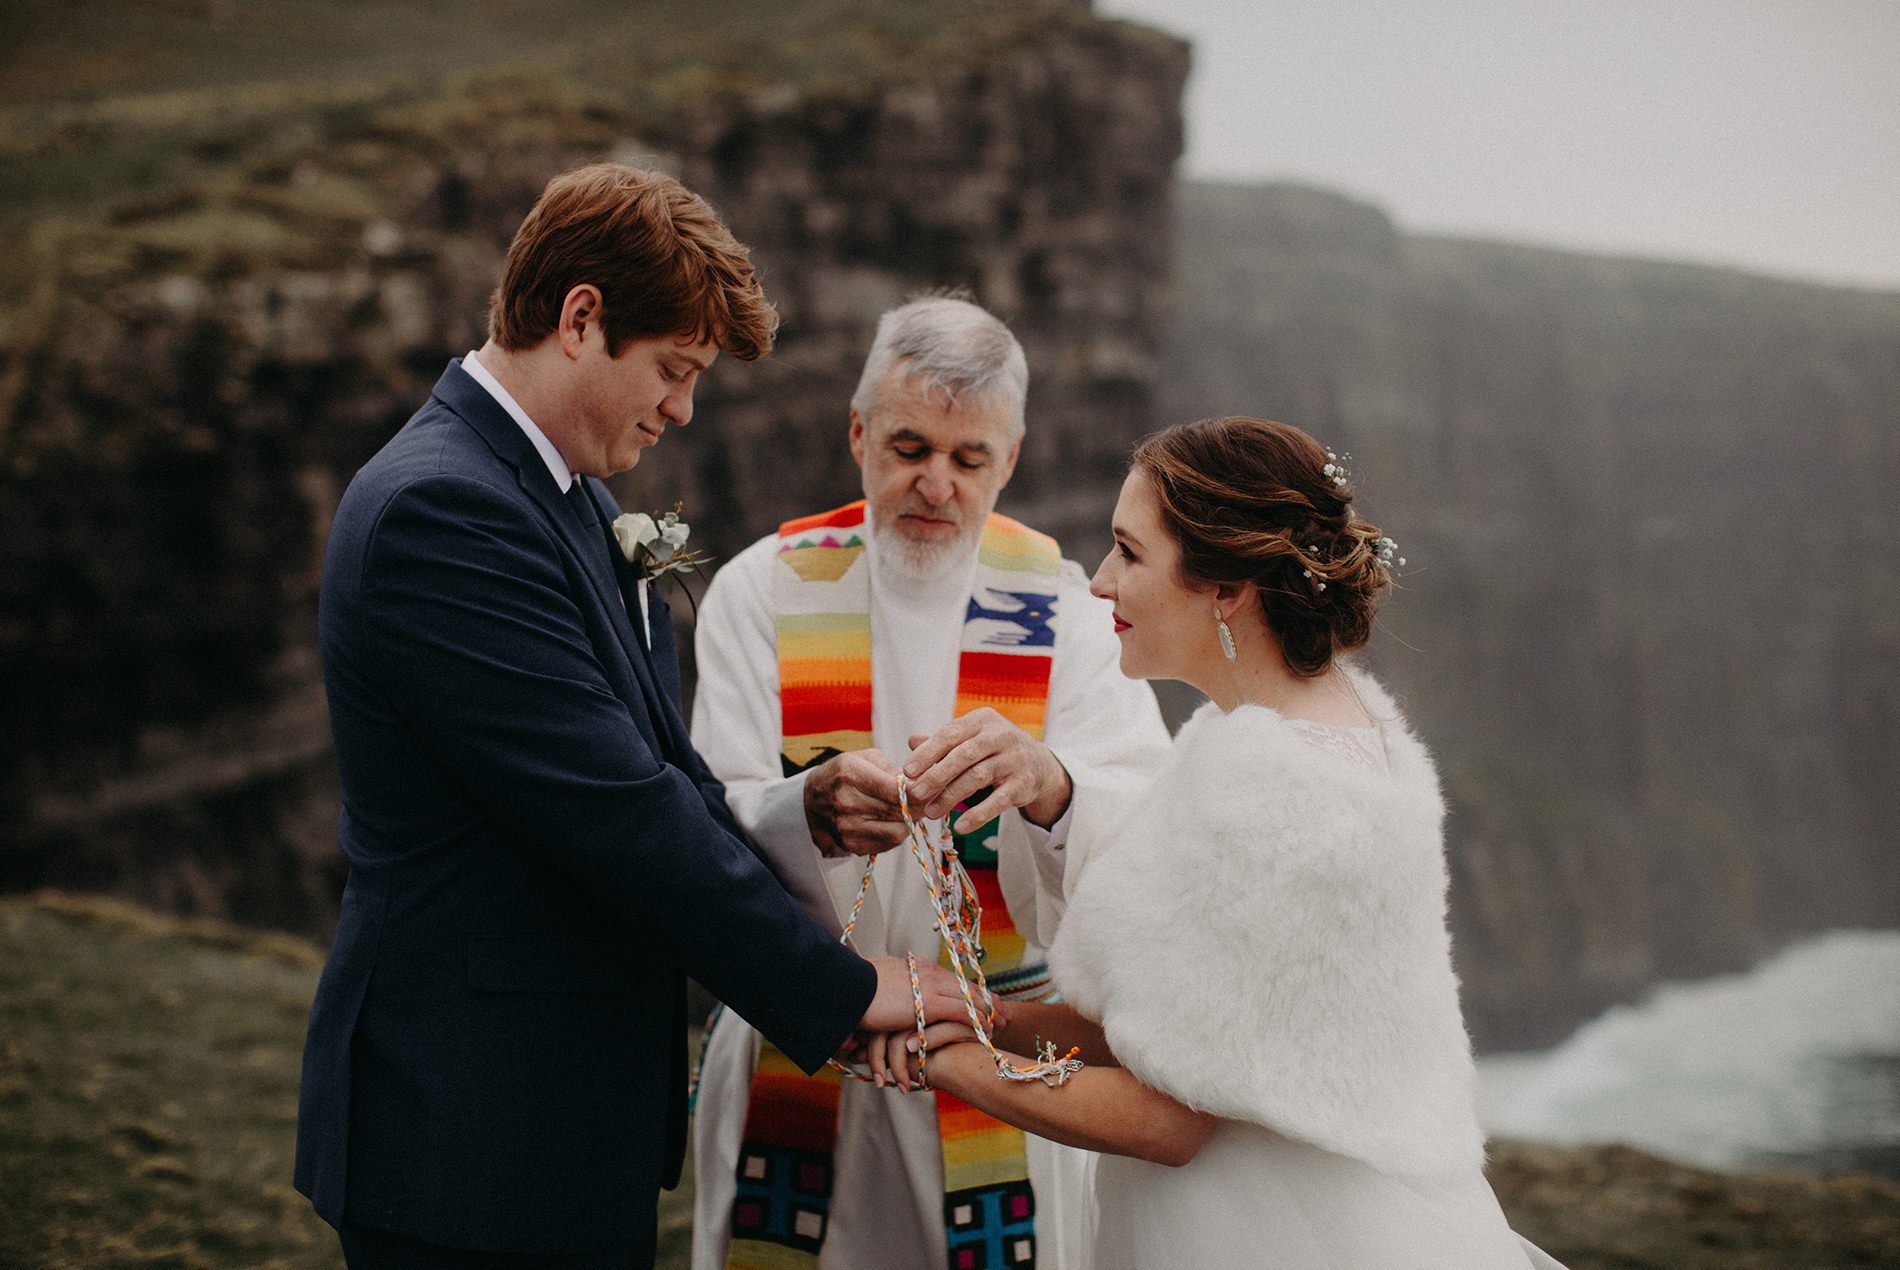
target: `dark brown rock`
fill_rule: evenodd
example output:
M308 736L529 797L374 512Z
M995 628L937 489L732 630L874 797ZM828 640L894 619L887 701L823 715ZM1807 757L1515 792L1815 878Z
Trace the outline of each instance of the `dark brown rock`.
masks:
M195 120L188 179L36 230L42 250L10 264L0 294L13 300L0 348L0 831L0 888L55 884L122 893L159 906L323 933L333 919L342 866L333 841L337 793L314 655L314 603L329 515L350 476L421 402L447 359L478 345L507 239L551 174L608 157L670 169L708 197L749 244L784 318L778 354L761 364L721 364L702 389L696 421L615 485L632 508L683 506L701 548L726 556L785 517L855 495L846 443L847 405L876 315L911 292L964 287L1015 325L1031 355L1033 432L1010 506L1059 532L1077 520L1073 484L1108 480L1151 414L1186 48L1170 37L1051 6L922 25L909 45L867 27L851 75L780 81L697 75L624 84L617 92L518 76L337 94L286 118L259 93L257 137L236 126L209 146ZM107 143L56 127L16 145L42 163L61 146Z

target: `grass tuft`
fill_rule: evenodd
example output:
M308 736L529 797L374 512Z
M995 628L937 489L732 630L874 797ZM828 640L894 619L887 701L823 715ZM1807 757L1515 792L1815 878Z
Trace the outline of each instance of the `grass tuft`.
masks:
M179 1267L189 1270L335 1270L343 1265L334 1235L290 1186L302 1038L322 954L306 942L218 923L161 916L118 901L50 893L0 898L0 1266L41 1270ZM1900 1265L1900 1188L1876 1178L1727 1175L1679 1166L1619 1146L1569 1151L1515 1143L1493 1143L1490 1177L1513 1224L1576 1270L1782 1270L1793 1267ZM686 1186L661 1198L659 1266L687 1266L692 1227L691 1165Z
M0 898L0 1266L39 1270L183 1267L192 1270L341 1270L335 1236L291 1185L302 1041L324 953L307 941L207 920L164 916L118 900L50 892ZM685 1267L691 1234L691 1184L661 1198L661 1266Z
M341 1265L334 1237L289 1185L302 1034L322 954L307 943L207 921L166 917L112 900L44 893L0 900L0 1160L0 1265L27 1267L187 1267L198 1270L275 1265L287 1270L333 1270Z

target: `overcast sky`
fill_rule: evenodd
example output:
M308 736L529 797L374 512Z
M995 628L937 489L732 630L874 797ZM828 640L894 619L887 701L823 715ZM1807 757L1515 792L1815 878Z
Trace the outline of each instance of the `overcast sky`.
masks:
M1900 289L1900 0L1094 0L1098 14L1138 19L1194 41L1184 175L1219 180L1291 179L1361 197L1382 207L1407 229L1705 262L1818 281Z

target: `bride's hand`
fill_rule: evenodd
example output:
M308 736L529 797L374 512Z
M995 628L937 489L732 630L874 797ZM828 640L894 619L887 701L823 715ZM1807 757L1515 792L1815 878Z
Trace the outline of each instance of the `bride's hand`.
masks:
M866 1059L875 1083L881 1086L894 1086L907 1092L924 1087L918 1068L916 1049L917 1033L913 1031L878 1034L868 1038ZM976 1041L978 1036L965 1022L945 1022L931 1025L924 1033L931 1054L960 1041Z
M979 1042L980 1038L966 1023L941 1023L932 1025L924 1031L922 1045L930 1063L937 1062L939 1056L958 1044ZM902 1069L906 1081L923 1087L926 1074L931 1070L927 1062L921 1061L918 1052L919 1038L913 1033L904 1038ZM932 1087L949 1087L941 1082L941 1076L938 1082L933 1082Z
M874 1084L880 1087L896 1086L908 1092L912 1089L905 1070L905 1044L907 1039L915 1036L915 1031L893 1031L867 1037L865 1060L870 1070Z

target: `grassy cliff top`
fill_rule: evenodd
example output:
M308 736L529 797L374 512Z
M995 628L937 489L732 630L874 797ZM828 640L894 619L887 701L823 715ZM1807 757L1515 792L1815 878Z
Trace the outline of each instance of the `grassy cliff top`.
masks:
M660 114L691 95L790 83L821 87L924 76L970 59L1024 22L1055 20L1054 8L973 0L815 0L768 4L736 0L488 0L476 7L417 0L78 0L59 8L11 6L0 22L0 218L14 225L53 214L72 213L183 181L241 158L273 135L322 128L382 106L465 93L473 82L523 82L616 101L638 116Z
M397 146L414 153L451 140L502 149L526 130L581 148L641 134L701 100L798 89L806 93L860 93L982 65L987 51L1050 24L1096 22L1077 5L966 0L493 0L472 7L433 0L78 0L59 9L10 6L0 21L0 235L15 246L0 263L0 347L10 343L7 315L60 278L120 279L156 259L167 269L204 273L207 246L272 266L310 267L323 257L326 226L359 228L390 200L359 182L310 191L282 178L311 154L363 161L362 150Z
M207 922L160 917L112 901L44 893L0 898L0 1266L40 1266L330 1269L342 1265L333 1236L289 1185L302 1038L322 954L308 943ZM1876 1179L1727 1176L1675 1165L1617 1147L1573 1152L1494 1142L1490 1174L1514 1226L1577 1270L1762 1270L1791 1267L1900 1264L1900 1189ZM689 1183L661 1198L662 1266L685 1266L693 1202Z
M865 38L915 44L984 9L1000 13L1001 6L922 0L804 0L800 3L759 4L746 0L487 0L476 6L436 0L75 0L58 7L10 7L5 55L0 57L0 100L17 105L94 102L130 94L178 93L262 83L321 84L435 76L483 65L539 59L575 74L612 78L632 67L660 69L695 61L796 79L852 64L854 41Z

